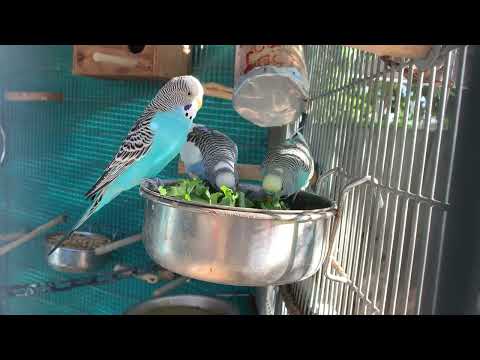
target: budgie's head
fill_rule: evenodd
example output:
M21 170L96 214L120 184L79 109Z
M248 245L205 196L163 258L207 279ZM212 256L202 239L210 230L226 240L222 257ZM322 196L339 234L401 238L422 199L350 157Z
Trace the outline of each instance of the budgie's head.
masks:
M237 166L238 152L238 146L225 134L217 130L211 129L203 125L194 124L187 136L187 142L183 147L180 156L186 167L190 172L207 181L213 186L218 189L225 185L234 191L238 185L239 177Z
M281 192L283 188L283 170L280 168L276 169L273 169L269 171L264 175L262 185L263 190L267 193L272 194L281 193Z
M219 189L223 186L226 186L232 190L236 191L239 181L239 175L238 170L236 166L234 167L233 172L230 166L227 166L216 169L213 177L215 186Z
M179 76L171 79L162 87L152 103L153 106L164 111L168 111L180 108L188 119L193 120L202 106L203 102L204 90L199 80L192 76Z
M276 146L269 151L262 165L262 169L263 181L262 185L263 189L266 193L278 193L282 196L288 196L305 189L309 184L314 172L314 161L312 157L307 143L302 134L299 132L292 137L286 140L281 144Z
M297 133L292 136L291 141L294 143L301 144L308 148L309 146L306 140L302 134L302 133L298 131Z
M202 85L198 79L192 76L180 76L175 78L177 83L178 83L180 88L186 95L185 102L186 100L186 105L192 104L195 107L197 112L202 106L203 102L204 90Z

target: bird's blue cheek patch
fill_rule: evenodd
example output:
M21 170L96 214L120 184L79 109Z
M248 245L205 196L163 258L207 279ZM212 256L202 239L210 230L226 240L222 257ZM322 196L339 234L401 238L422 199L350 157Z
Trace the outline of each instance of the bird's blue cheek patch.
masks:
M192 105L191 104L187 104L186 106L185 104L184 110L187 111L190 109Z

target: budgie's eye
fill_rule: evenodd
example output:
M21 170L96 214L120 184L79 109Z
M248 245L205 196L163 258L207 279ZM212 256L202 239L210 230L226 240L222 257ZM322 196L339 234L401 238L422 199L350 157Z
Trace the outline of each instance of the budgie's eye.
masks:
M188 96L191 96L191 92L188 92Z

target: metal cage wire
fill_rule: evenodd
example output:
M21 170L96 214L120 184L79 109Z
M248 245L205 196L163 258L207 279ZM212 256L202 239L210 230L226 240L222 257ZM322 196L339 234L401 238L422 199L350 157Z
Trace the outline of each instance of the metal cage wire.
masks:
M451 51L443 66L431 68L419 73L412 64L397 70L389 68L376 56L347 46L306 46L306 55L310 76L312 94L304 133L311 146L313 155L324 171L338 167L342 170L319 187L319 194L337 199L339 190L352 178L370 175L378 179L379 183L352 190L348 195L334 252L351 280L351 285L333 282L318 273L307 279L290 286L291 296L303 314L433 314L436 292L435 281L438 277L442 231L448 212L448 198L454 158L457 123L458 93L462 87L459 66L464 66L465 48ZM288 314L287 306L274 288L274 314Z

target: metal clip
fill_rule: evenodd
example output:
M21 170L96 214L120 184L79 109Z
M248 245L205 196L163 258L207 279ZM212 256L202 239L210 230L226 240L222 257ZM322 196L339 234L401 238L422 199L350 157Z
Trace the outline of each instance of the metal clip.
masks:
M314 187L314 190L316 194L319 194L320 187L320 183L328 177L336 173L340 173L343 172L343 168L341 167L336 167L334 168L329 170L323 174L319 176L318 177L316 183Z
M368 182L373 182L374 184L378 184L378 180L371 176L366 176L352 181L346 185L344 187L341 192L338 208L331 231L329 235L329 243L326 257L325 258L326 266L323 267L323 274L329 279L336 282L347 283L352 283L349 277L332 254L338 234L341 217L342 215L346 197L349 191L356 187L364 184ZM336 168L329 171L317 180L317 187L321 180L334 173L341 171L341 168ZM335 275L332 270L332 266L340 275L340 276Z

